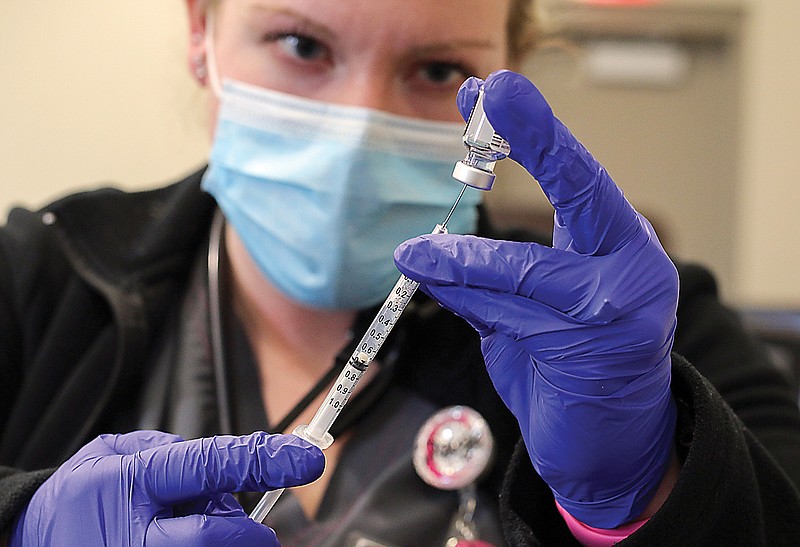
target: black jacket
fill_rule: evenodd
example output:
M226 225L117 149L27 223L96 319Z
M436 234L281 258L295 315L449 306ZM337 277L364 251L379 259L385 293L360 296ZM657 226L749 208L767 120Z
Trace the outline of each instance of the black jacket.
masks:
M192 260L207 237L215 202L199 189L200 172L177 184L151 192L129 193L108 189L70 196L38 212L13 210L0 234L0 495L0 529L5 529L52 470L96 434L135 428L137 403L150 365L150 351L169 309L176 304L186 282ZM699 266L680 265L681 294L673 359L673 393L681 408L676 443L685 462L678 484L661 511L623 544L640 545L788 545L800 542L800 496L795 485L800 484L800 418L795 395L778 372L766 361L758 344L744 331L735 315L719 303L713 278ZM555 509L550 491L532 469L524 450L511 451L519 435L515 423L493 390L482 363L477 337L461 320L437 309L433 317L408 326L410 341L403 371L396 379L438 405L470 404L483 414L499 437L498 467L486 482L488 488L501 488L500 505L509 542L528 545L567 545L575 543Z

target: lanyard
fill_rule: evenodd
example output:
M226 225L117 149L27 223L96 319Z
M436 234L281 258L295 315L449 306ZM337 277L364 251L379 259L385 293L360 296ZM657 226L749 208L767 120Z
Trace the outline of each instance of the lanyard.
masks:
M231 395L226 364L225 339L221 299L222 285L221 264L224 253L224 216L218 208L212 221L208 250L209 330L220 432L230 434L234 431ZM350 401L331 429L331 434L336 435L351 425L368 410L389 387L402 344L404 329L395 327L394 342L388 347L382 348L378 374ZM282 419L269 427L270 432L278 433L284 431L332 382L346 363L359 341L359 337L351 336L351 340L339 353L330 367L315 384ZM359 313L354 323L353 332L360 332L367 328L375 310Z

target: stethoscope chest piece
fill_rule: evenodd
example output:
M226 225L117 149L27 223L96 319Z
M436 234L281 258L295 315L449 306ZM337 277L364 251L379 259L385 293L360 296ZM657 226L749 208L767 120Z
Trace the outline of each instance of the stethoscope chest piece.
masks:
M491 460L494 442L488 424L478 412L466 406L451 406L438 411L428 419L417 434L413 456L413 463L417 473L426 483L436 488L446 490L457 490L472 484L488 467Z

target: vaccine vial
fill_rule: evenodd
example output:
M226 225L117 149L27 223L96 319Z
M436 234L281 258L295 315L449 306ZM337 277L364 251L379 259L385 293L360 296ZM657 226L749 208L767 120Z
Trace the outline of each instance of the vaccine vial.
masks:
M496 133L486 117L483 106L484 90L480 87L475 105L468 120L463 137L463 142L468 150L465 159L456 163L452 176L457 180L469 186L482 190L490 190L496 177L494 170L495 163L509 155L510 149L508 142Z

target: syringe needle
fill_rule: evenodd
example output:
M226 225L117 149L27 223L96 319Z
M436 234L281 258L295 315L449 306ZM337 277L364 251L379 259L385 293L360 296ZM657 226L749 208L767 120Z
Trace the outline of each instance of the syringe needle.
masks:
M449 212L444 220L441 224L441 228L446 228L449 221L466 190L468 185L463 184L462 188L455 201Z

